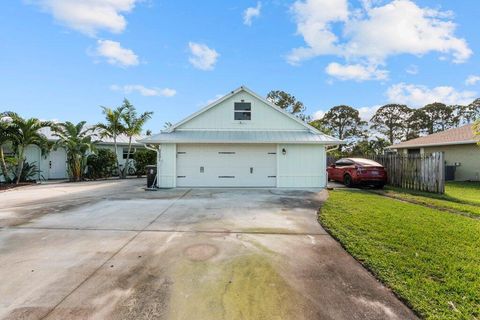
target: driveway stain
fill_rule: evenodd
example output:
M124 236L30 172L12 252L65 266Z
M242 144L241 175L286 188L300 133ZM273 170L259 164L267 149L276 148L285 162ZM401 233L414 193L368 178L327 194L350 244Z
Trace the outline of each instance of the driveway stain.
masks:
M218 253L218 248L215 246L208 244L197 244L186 248L184 251L184 255L188 257L188 259L192 260L193 261L204 261L209 259Z
M170 306L169 319L191 319L194 314L196 319L206 319L210 320L227 319L302 319L302 304L298 294L279 274L269 261L269 257L262 254L245 254L223 261L210 262L185 260L176 266Z

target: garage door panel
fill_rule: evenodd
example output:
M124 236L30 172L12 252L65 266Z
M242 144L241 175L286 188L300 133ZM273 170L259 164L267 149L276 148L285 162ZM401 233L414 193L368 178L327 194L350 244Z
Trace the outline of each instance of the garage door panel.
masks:
M211 145L177 145L177 186L209 186L232 187L252 186L265 187L276 187L276 145Z

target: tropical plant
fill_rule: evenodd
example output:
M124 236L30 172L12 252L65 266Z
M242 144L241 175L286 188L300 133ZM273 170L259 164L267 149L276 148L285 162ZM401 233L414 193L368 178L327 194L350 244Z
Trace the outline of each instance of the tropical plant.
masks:
M37 177L41 179L41 180L45 180L45 179L42 174L41 176L41 171L36 164L36 162L32 162L30 163L25 160L23 162L22 169L20 173L16 172L14 172L14 180L20 182L28 182L35 181Z
M9 144L10 144L13 138L13 130L9 123L11 119L7 117L2 113L0 113L0 164L1 174L3 175L5 182L9 183L11 181L8 171L7 163L5 155L4 147Z
M77 124L72 123L68 121L64 123L59 123L52 127L54 132L53 135L59 138L55 143L55 148L61 147L65 149L67 156L67 165L69 177L71 181L82 181L85 172L87 153L94 149L93 134L92 129L85 126L86 122L82 121Z
M122 117L127 110L125 104L126 98L123 105L113 109L101 106L103 115L104 114L106 122L104 123L99 123L94 126L95 130L97 130L101 138L107 137L112 139L114 143L115 154L118 154L118 144L117 140L118 136L125 133L125 127L122 121ZM120 172L120 164L117 156L115 160L118 172Z
M36 118L25 119L13 112L5 112L4 116L9 118L9 127L11 131L11 142L15 155L17 165L14 174L15 178L14 180L17 185L20 181L21 175L25 161L25 150L28 145L37 145L41 150L42 154L44 154L50 150L51 145L45 135L39 131L43 128L52 127L53 123L49 121L42 121Z
M121 171L121 177L125 179L130 168L130 158L132 146L132 141L133 137L141 134L144 125L152 116L153 112L145 112L139 115L138 115L135 107L125 98L122 106L127 110L122 115L123 124L124 128L124 132L128 138L128 150L124 167Z
M133 158L135 162L136 173L138 177L144 174L145 174L147 165L155 165L157 160L156 158L158 154L154 151L146 149L139 149L134 153Z
M112 176L112 172L114 171L116 164L116 160L117 156L112 150L104 148L99 148L92 154L88 155L87 160L87 178L95 180L101 178L106 178Z

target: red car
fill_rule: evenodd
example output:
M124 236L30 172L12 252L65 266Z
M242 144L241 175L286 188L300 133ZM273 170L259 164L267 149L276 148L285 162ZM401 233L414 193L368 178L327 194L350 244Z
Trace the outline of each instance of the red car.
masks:
M342 158L327 168L328 175L328 179L334 181L343 182L347 187L351 187L355 185L371 185L378 188L382 188L387 182L387 174L385 168L380 164L372 160L360 158Z

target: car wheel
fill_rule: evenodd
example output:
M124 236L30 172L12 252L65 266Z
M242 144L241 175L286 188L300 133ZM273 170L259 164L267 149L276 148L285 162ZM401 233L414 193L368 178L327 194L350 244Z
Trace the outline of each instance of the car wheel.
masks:
M348 174L346 174L343 181L345 186L348 187L352 187L353 185L352 177Z

